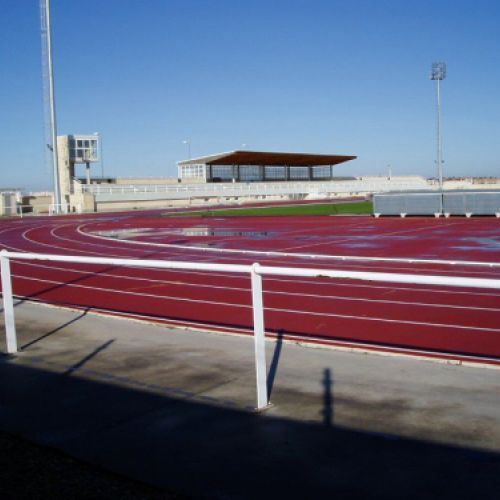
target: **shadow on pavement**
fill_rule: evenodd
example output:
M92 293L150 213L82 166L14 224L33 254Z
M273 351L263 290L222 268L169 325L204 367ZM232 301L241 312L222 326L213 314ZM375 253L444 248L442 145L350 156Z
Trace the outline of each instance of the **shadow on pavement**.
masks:
M22 366L15 361L4 358L0 360L0 429L57 449L78 458L141 481L199 498L399 498L420 499L497 498L500 485L500 454L443 445L393 436L384 436L336 427L333 416L332 376L329 369L323 371L324 401L324 419L322 423L309 423L257 414L244 410L204 403L191 398L176 398L160 385L129 388L113 383L66 376L43 369ZM36 477L26 477L26 481L36 481Z
M333 382L330 368L325 368L323 372L324 374L322 384L323 382L323 422L326 427L331 427L334 421L333 402L333 394L332 392Z
M64 372L65 375L71 375L76 372L99 353L107 349L116 339L112 339L107 341L87 355Z
M74 323L75 323L86 316L90 308L86 308L83 312L76 317L51 330L47 332L35 339L21 346L20 345L20 350L26 349L58 332L63 330Z
M277 372L282 349L283 339L283 331L281 330L277 332L275 347L273 354L269 367L267 381L267 385L268 399L270 400L272 393Z

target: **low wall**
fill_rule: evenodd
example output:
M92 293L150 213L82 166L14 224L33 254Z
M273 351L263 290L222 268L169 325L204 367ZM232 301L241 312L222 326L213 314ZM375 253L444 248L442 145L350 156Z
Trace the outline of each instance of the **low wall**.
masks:
M238 197L218 197L196 198L171 200L159 199L145 200L141 199L135 200L103 201L97 201L96 206L97 212L143 209L174 208L177 207L186 207L201 206L218 205L222 204L227 205L240 205L244 203L250 203L264 200L269 201L280 201L296 199L304 199L291 195L286 195L272 196L260 196L240 198Z
M22 209L23 213L40 214L44 214L49 213L50 207L53 203L52 195L45 194L41 195L34 194L32 195L26 195L22 197Z
M0 192L0 216L7 216L16 215L17 211L17 200L16 193L12 192Z

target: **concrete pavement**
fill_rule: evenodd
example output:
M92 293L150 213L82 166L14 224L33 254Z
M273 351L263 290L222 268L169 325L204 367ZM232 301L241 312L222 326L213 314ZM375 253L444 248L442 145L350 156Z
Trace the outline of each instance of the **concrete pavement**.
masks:
M178 329L27 303L15 307L21 352L14 357L4 356L0 363L0 428L138 480L200 498L312 497L457 498L496 498L500 482L500 370L438 363L422 360L310 348L280 341L266 343L272 407L263 414L254 414L255 386L252 338Z

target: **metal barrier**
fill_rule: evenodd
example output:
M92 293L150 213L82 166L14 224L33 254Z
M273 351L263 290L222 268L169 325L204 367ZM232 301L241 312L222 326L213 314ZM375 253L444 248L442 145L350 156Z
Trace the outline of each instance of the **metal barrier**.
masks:
M411 284L500 289L500 279L471 278L467 277L450 277L407 274L307 268L292 268L269 266L263 266L257 263L250 265L208 263L198 262L184 262L156 260L121 259L115 258L74 256L13 252L2 250L0 254L0 266L6 336L7 351L12 354L17 352L17 339L13 301L13 293L10 266L10 259L51 261L100 265L109 265L142 268L178 269L213 272L250 274L252 299L257 398L257 408L262 409L269 405L267 386L262 276L269 275L295 277L315 277Z
M374 206L374 214L379 215L399 215L403 216L410 215L433 215L437 217L443 215L447 218L451 215L464 215L468 217L475 215L494 215L500 218L500 190L488 190L484 189L480 191L462 190L435 192L426 191L418 192L393 193L375 194L373 198Z

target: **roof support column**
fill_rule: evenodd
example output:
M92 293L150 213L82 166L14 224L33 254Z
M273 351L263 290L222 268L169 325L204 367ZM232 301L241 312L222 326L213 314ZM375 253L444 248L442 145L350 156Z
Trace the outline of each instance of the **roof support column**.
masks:
M213 168L211 164L206 166L207 170L207 180L211 182L213 181Z
M330 179L333 179L333 165L330 165Z
M311 180L312 180L312 168L310 165L308 168L308 179Z
M289 181L291 177L290 172L290 168L292 168L288 165L286 165L285 168L285 180L288 181Z
M261 168L261 177L262 181L266 181L266 172L265 168L266 169L265 165L262 165Z

